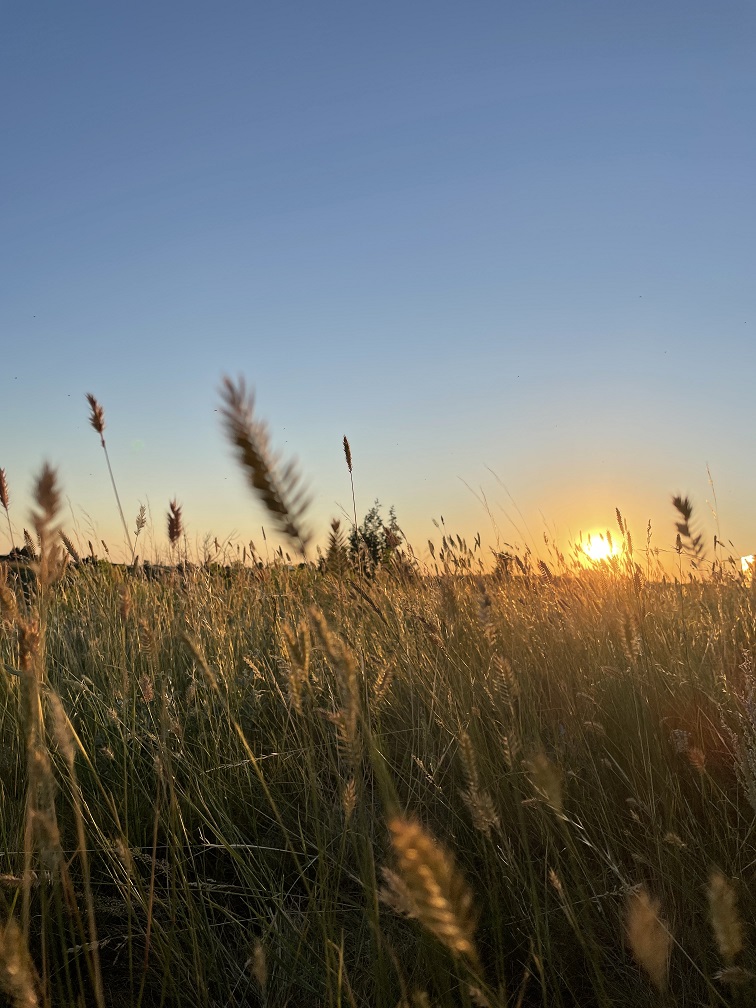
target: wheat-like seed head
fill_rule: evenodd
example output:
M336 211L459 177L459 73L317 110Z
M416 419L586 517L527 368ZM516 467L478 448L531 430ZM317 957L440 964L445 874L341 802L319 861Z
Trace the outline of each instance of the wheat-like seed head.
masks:
M67 534L61 531L60 534L61 539L69 555L74 562L79 563L80 561L80 557L71 539L67 535Z
M5 570L4 567L0 574L0 618L10 623L14 623L18 614L18 603L14 592L7 583Z
M141 504L136 518L135 525L135 536L137 538L146 525L146 506Z
M253 398L247 391L242 378L235 383L226 376L221 389L223 404L221 412L228 437L235 449L249 481L281 531L305 554L310 537L301 524L310 499L301 487L295 463L290 461L280 472L277 460L270 454L268 430L261 421L254 419Z
M463 956L474 968L479 966L474 938L477 919L472 892L456 866L452 855L441 846L430 833L415 820L395 816L388 824L400 874L413 912L427 930L431 933L453 954Z
M351 474L353 470L352 463L352 458L350 444L346 436L343 436L343 446L346 462L348 469L349 473Z
M86 398L90 406L91 411L89 419L90 424L101 437L101 442L104 441L104 433L105 425L103 408L94 395L87 393Z
M74 735L68 718L59 695L51 689L46 697L52 716L52 732L58 747L69 766L73 764L75 754Z
M720 954L727 964L731 965L743 948L742 924L737 910L735 889L721 871L713 870L710 875L707 893L710 913L710 920Z
M54 524L60 508L61 497L57 482L57 473L45 462L35 485L34 496L38 509L32 514L39 545L39 551L37 572L40 586L44 588L57 578L62 571L62 562L64 558L57 542L56 530Z
M563 792L562 787L563 777L561 769L549 760L545 753L540 751L529 763L531 782L538 793L555 812L561 815L563 811Z
M35 523L37 530L40 523L49 526L55 518L60 508L60 493L57 486L57 475L54 469L45 463L35 484L34 497L40 511L35 518Z
M35 972L30 953L24 940L22 930L12 916L0 931L0 984L13 1008L37 1008L39 1002L35 987Z
M0 503L7 513L10 501L8 485L5 470L0 467Z
M268 969L266 951L261 941L256 939L250 956L246 964L250 970L261 991L264 993L267 987L268 979Z
M169 510L167 516L168 539L173 547L179 540L182 534L182 511L181 506L177 504L176 500L172 500L169 504Z
M633 888L628 897L625 914L626 938L632 954L638 964L647 974L656 988L661 992L665 990L667 982L670 956L673 940L667 925L659 916L660 904L658 900L651 897L644 885Z

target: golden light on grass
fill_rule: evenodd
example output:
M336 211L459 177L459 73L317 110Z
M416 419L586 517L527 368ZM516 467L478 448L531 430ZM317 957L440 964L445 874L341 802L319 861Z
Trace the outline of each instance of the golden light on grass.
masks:
M754 566L756 559L754 555L749 555L741 557L741 570L744 575L749 576L753 576L754 570Z

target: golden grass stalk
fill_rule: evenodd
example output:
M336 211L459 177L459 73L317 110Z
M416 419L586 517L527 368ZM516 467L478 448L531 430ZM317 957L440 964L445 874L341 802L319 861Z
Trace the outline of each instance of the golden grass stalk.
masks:
M710 873L707 893L711 925L720 954L727 965L731 966L743 947L743 932L742 923L737 910L737 899L734 887L721 871L715 869Z
M346 435L343 436L343 447L347 466L350 477L351 488L353 503L353 510L354 528L357 529L357 520L356 501L353 476L353 469L351 447Z
M4 469L0 468L0 503L7 513L8 512L10 500L6 474Z
M291 461L279 472L279 461L270 454L268 430L264 423L254 418L254 397L247 393L245 382L241 377L236 383L225 376L221 391L223 405L221 411L227 436L236 450L238 458L246 474L249 483L273 518L278 529L305 555L310 536L301 524L309 503L309 498L301 486L295 463Z
M388 823L406 904L411 912L431 934L455 956L463 956L474 969L480 968L474 940L477 917L472 893L449 852L443 848L429 832L415 820L396 816Z
M67 534L61 531L60 536L63 543L71 559L76 563L80 563L80 556L71 539L67 535Z
M5 511L11 545L11 549L15 549L15 544L9 514L10 497L6 474L5 470L0 468L0 503Z
M288 662L287 676L288 684L288 694L291 705L297 714L301 715L303 711L302 701L304 688L308 681L311 650L311 642L309 624L304 618L298 625L296 632L289 626L285 624L281 625L282 638L281 643L282 650Z
M89 421L94 430L99 434L107 465L110 478L127 543L131 551L131 559L133 563L135 546L132 542L120 500L114 476L104 435L105 426L104 409L93 394L87 393L86 398L90 407Z
M647 974L657 990L664 993L667 983L670 957L673 940L667 924L659 917L660 901L651 897L643 884L630 891L627 901L625 913L625 926L627 943L636 962Z
M311 621L318 639L326 653L336 673L341 705L341 709L333 714L330 718L337 727L340 740L351 759L356 762L359 756L361 747L361 738L359 730L361 709L357 658L348 646L331 630L325 617L320 610L313 606L310 610Z

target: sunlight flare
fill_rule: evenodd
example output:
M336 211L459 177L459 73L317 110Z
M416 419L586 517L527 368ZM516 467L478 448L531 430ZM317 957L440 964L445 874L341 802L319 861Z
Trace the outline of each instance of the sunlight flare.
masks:
M621 543L614 541L608 534L600 533L595 534L589 534L586 539L581 542L580 549L583 555L588 559L595 562L605 561L621 553Z

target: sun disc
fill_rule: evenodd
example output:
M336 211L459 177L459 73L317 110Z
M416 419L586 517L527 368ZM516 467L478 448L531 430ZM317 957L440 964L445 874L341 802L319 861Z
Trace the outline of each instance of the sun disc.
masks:
M587 539L582 543L580 548L587 558L592 561L597 562L605 561L619 554L620 550L619 544L614 542L607 536L603 534L589 535Z

